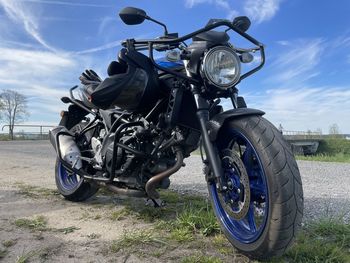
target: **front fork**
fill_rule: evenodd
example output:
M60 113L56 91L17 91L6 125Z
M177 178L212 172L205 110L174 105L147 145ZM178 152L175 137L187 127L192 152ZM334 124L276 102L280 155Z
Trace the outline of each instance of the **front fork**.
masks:
M216 186L219 191L222 191L223 186L225 186L222 180L223 171L219 152L216 146L210 139L208 132L207 124L209 120L210 112L210 106L206 99L201 96L199 90L195 85L191 84L191 89L196 105L197 111L197 115L200 125L202 139L205 151L211 170L211 172L206 179L209 182L215 180L216 182ZM234 108L237 108L237 95L235 92L231 97L232 103ZM187 67L188 63L188 60L183 60L185 67L187 76L191 78L191 74Z
M208 174L208 178L205 179L209 182L212 181L216 181L216 186L219 191L221 191L224 185L222 181L223 170L221 164L220 155L216 146L210 139L208 131L207 124L209 120L209 105L207 101L196 92L195 88L192 89L197 109L197 115L200 125L202 140L207 158L212 172Z

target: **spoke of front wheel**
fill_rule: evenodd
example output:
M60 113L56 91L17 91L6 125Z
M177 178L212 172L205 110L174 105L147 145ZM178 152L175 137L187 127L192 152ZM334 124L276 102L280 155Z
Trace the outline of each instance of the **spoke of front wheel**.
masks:
M257 228L256 230L256 226L254 212L254 208L255 210L254 204L252 201L250 204L250 207L247 214L246 219L248 221L249 227L251 232L256 232Z
M253 169L253 150L250 144L248 144L247 143L246 148L243 154L243 160L242 160L245 166L248 176L250 176Z

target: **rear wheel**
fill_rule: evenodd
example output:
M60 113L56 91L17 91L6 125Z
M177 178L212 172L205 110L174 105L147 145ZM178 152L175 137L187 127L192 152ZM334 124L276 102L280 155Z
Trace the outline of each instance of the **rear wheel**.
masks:
M218 135L217 145L222 162L223 175L220 179L225 189L219 190L217 181L208 182L208 187L214 210L224 233L229 240L238 250L252 258L263 259L282 254L292 243L297 231L300 227L303 213L303 193L300 175L296 162L288 144L284 140L281 134L270 122L259 116L252 116L229 122L223 126ZM206 171L210 173L210 168Z
M57 157L55 168L55 179L57 188L60 194L64 196L68 200L72 201L77 202L83 201L91 197L98 191L98 187L94 184L86 181L78 175L74 173L69 172L60 161ZM85 126L80 123L71 128L70 131L75 132L80 130Z
M91 183L84 181L84 179L77 175L68 171L57 158L55 169L55 179L57 188L60 194L64 196L68 200L72 201L77 202L83 201L91 197L98 191L98 187L95 186Z

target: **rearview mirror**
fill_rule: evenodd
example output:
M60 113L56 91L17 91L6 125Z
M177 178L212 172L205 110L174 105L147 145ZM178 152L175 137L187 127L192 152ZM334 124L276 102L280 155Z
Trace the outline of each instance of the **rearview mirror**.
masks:
M239 16L234 19L232 23L234 27L235 27L241 31L244 32L246 32L249 28L251 24L251 23L250 19L246 16Z
M135 25L140 24L146 19L147 15L145 11L144 10L132 7L126 7L120 11L119 15L123 22L128 25Z

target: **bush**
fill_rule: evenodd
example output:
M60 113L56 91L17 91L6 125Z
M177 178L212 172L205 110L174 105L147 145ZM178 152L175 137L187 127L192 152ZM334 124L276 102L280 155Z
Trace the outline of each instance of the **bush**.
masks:
M317 152L318 153L330 155L335 155L341 153L341 154L350 155L350 140L333 138L331 139L326 139L321 141Z

